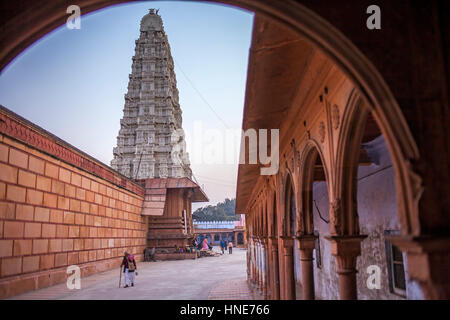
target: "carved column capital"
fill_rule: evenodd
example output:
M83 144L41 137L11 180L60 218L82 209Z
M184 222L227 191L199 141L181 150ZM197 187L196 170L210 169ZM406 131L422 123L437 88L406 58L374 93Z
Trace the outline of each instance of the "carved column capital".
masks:
M284 236L280 237L282 240L282 244L285 249L293 248L294 244L294 238L292 237L287 236Z
M301 235L303 236L299 236L295 237L297 241L298 247L299 245L299 250L313 250L315 247L315 241L317 238L317 236L313 235Z
M332 254L336 256L339 255L353 255L358 256L361 252L361 248L360 244L368 235L356 235L354 236L325 236L326 239L331 242L331 246Z
M278 238L276 237L269 237L269 244L272 249L272 251L274 250L278 250Z
M361 243L368 235L357 235L353 236L328 236L324 238L331 242L331 253L337 258L338 270L338 274L351 273L356 273L356 259L361 253Z
M267 246L268 242L268 237L262 237L260 240L261 244L265 246Z
M339 287L340 299L347 300L352 300L357 299L356 271L356 259L361 253L361 242L368 236L364 235L356 235L354 236L329 236L325 238L331 242L331 252L336 258L338 268L337 268Z
M315 242L317 238L317 236L311 235L304 235L296 237L296 239L300 253L300 260L303 261L309 261L313 260L312 254L314 249L315 249Z

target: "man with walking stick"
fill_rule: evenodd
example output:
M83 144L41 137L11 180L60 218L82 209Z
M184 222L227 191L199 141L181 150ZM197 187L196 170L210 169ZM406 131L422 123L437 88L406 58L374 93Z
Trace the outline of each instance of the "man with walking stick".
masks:
M119 272L120 270L119 279L119 289L121 286L121 279L122 269L122 265L120 265L120 269Z
M129 255L129 254L126 250L124 253L123 261L122 259L122 264L120 265L119 282L119 288L121 288L121 280L122 270L122 266L125 266L125 263ZM125 271L126 270L122 271L125 272Z

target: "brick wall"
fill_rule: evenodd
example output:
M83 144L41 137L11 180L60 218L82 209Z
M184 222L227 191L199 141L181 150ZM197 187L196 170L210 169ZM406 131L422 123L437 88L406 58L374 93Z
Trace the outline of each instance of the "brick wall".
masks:
M119 266L123 252L127 250L135 254L139 262L146 243L146 230L141 211L144 191L140 187L125 180L116 172L91 158L85 157L83 163L91 161L107 173L102 177L99 170L92 172L67 161L63 161L50 152L42 152L37 141L21 141L16 134L9 132L5 127L16 121L19 134L23 130L30 130L43 140L56 141L43 130L12 118L9 114L0 113L0 184L0 298L66 281L66 269L68 265L78 265L81 269L82 277ZM84 158L76 149L59 141L56 145L64 150L58 152L66 155L71 152Z

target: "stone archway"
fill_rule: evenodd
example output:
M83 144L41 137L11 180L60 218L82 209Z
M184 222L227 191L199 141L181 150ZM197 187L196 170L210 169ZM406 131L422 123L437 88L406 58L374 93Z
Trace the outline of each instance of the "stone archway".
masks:
M314 196L314 183L320 183L324 184L321 189L327 196L326 204L328 205L330 197L330 173L319 145L311 139L304 148L301 157L301 163L299 180L301 186L300 190L301 194L299 231L300 235L296 238L300 252L302 277L302 299L307 300L314 300L316 297L316 280L314 274L319 275L322 264L320 245L321 240L330 232L330 226L323 224L322 216L320 221L315 213L318 209ZM329 205L328 209L324 211L324 214L329 215ZM323 243L327 246L327 241ZM312 256L315 252L315 257ZM314 221L317 220L322 223Z
M278 240L279 233L278 230L278 226L277 203L277 195L276 191L272 191L272 197L269 197L269 203L268 207L271 207L270 217L271 225L269 229L270 231L269 246L270 250L271 262L270 267L272 276L271 277L271 299L276 300L280 300L280 277L279 260L278 247L279 249Z
M296 192L295 192L291 174L287 172L284 180L283 191L283 195L282 195L284 204L283 206L284 210L283 214L284 218L284 228L282 237L283 254L284 258L283 260L284 272L283 276L284 280L284 286L283 299L288 300L296 300L296 283L295 279L294 246L293 236L295 235L297 225L296 224Z
M401 96L404 89L399 83L398 74L385 72L384 59L373 52L372 43L360 34L353 25L341 18L363 12L362 7L329 9L322 1L302 4L298 1L242 0L217 1L257 12L285 25L296 31L324 52L354 83L370 106L374 115L387 142L395 169L398 197L399 215L406 218L402 222L403 235L416 236L413 241L411 237L399 240L405 249L412 250L418 259L432 261L431 255L423 254L424 240L418 236L431 234L435 243L442 239L448 243L447 233L449 224L439 217L440 213L448 211L448 202L437 202L433 199L445 198L445 190L442 186L448 185L449 177L448 166L441 163L448 163L448 152L443 155L444 161L432 155L449 148L442 148L449 133L443 124L449 115L439 103L428 104L434 117L445 119L441 122L435 121L433 130L427 131L427 126L423 126L419 117L422 111L418 106L408 104L408 97ZM10 61L39 38L65 23L67 1L56 0L43 5L31 0L11 5L10 15L6 14L1 25L3 30L0 40L0 68L4 68ZM122 0L83 0L78 2L84 14L115 4L126 2ZM433 15L420 15L416 8L405 13L417 31L419 23L415 20L418 16L433 26L437 25ZM439 63L430 71L422 60L415 78L418 79L427 72L432 73L440 68ZM433 1L426 5L427 12L435 13L440 5ZM433 261L439 258L449 245L445 245L433 254ZM425 31L417 36L423 41L430 35L440 34ZM397 68L399 73L410 69L410 64L406 63ZM410 126L414 126L414 133L421 138L419 147L414 139ZM388 10L396 7L388 1L380 1ZM430 296L439 296L443 293L430 288ZM425 91L433 86L433 82L423 85ZM429 143L433 138L440 135L438 143ZM395 36L401 37L402 30L394 31ZM443 90L448 90L445 81L441 81ZM401 100L405 115L400 108L397 99ZM420 278L424 275L418 270L416 276ZM405 73L406 80L411 75L410 71ZM429 270L429 274L436 275L440 273ZM436 230L443 236L433 235ZM432 180L440 175L439 182Z
M394 177L396 173L391 162L391 156L377 122L366 103L355 90L350 96L343 116L343 120L338 142L335 198L339 201L339 212L342 223L341 228L338 233L345 236L348 241L355 237L356 242L360 242L353 254L359 253L360 258L351 266L346 266L359 271L356 276L356 292L365 299L420 299L422 293L415 282L409 277L406 265L407 257L398 252L398 248L390 242L390 237L400 234L400 227L407 228L411 223L408 216L404 216L404 212L399 211L396 196L398 192ZM377 290L369 290L362 279L366 267L377 265L382 275L380 280L381 288ZM396 259L396 268L392 264L392 259ZM414 264L409 265L413 268Z
M417 189L417 176L411 172L411 159L417 159L419 155L416 144L394 96L381 75L368 58L340 31L312 10L325 14L321 5L309 8L299 2L291 1L274 2L269 0L219 0L213 1L239 7L265 15L291 28L313 43L334 61L361 90L363 95L369 102L384 134L390 148L394 164L398 169L397 177L401 192L399 196L399 205L400 209L416 219L414 226L407 228L412 231L419 232L417 203L420 198L420 193ZM3 45L0 51L0 65L2 69L15 57L38 39L66 22L67 16L66 9L68 4L62 0L56 0L50 4L42 5L32 1L24 1L13 11L28 8L23 14L17 14L7 21L1 40ZM83 0L78 3L83 15L112 5L129 2L125 0Z

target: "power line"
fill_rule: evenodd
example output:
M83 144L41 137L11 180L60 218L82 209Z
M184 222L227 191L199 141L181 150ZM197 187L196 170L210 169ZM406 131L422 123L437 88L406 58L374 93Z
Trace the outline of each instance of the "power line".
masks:
M210 109L215 115L222 123L225 127L225 128L229 129L230 128L226 123L218 114L214 109L203 96L200 92L196 87L195 85L186 74L178 63L175 59L173 59L175 63L178 67L181 72L187 80L192 87L203 101Z

